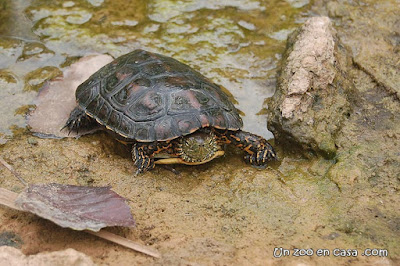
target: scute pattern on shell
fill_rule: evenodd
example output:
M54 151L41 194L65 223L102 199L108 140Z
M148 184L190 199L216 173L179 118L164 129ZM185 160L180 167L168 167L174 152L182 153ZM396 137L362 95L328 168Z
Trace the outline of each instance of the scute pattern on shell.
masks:
M144 142L169 140L192 133L200 128L209 126L222 129L239 130L242 126L242 121L236 109L221 88L190 67L172 58L141 50L136 50L118 58L95 73L86 81L79 86L76 92L76 97L80 107L84 109L86 113L111 130L126 138Z

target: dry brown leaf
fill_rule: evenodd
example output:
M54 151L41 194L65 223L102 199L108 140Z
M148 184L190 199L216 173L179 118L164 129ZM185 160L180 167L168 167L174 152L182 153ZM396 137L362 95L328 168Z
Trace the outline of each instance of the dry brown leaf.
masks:
M23 211L23 210L34 213L44 218L48 219L61 226L74 229L78 227L86 232L101 238L126 247L131 249L157 258L162 257L158 251L120 236L114 234L100 229L105 226L133 226L135 223L128 207L125 203L125 199L109 189L111 187L82 187L69 185L53 184L42 185L30 185L20 194L8 190L0 187L0 203L10 208ZM0 163L25 185L27 184L12 167L0 155ZM92 228L84 228L90 226Z
M92 187L65 185L53 183L49 184L30 185L17 197L15 203L20 209L31 212L55 223L62 227L67 227L76 230L85 230L98 231L102 228L109 226L122 226L131 227L135 224L128 205L125 203L125 199L114 192L108 187Z
M101 238L123 246L154 257L158 258L162 257L158 251L144 245L135 242L120 236L114 234L104 230L101 230L97 232L89 230L84 231ZM20 205L15 203L19 196L17 193L7 190L3 188L0 188L0 203L10 208L18 210L22 210ZM35 201L38 201L37 196ZM26 189L29 190L29 188ZM63 185L58 185L61 186ZM105 188L108 189L110 188Z

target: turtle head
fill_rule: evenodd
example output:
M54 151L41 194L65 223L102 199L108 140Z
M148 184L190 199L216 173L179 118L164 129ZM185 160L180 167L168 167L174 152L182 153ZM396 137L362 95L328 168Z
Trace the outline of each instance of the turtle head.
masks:
M189 162L202 162L214 156L216 152L220 150L220 148L217 142L216 137L212 132L196 132L182 138L179 146L180 156L184 161Z

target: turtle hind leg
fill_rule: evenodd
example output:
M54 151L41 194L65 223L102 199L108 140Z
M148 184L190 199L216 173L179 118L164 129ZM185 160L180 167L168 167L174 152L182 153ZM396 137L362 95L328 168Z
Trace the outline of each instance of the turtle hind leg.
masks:
M263 138L257 135L244 131L239 130L237 131L231 131L227 130L223 136L223 140L230 143L234 144L246 152L244 157L245 161L251 164L256 167L265 167L269 161L276 160L277 156L272 146Z
M79 133L79 131L89 131L94 129L99 126L98 125L95 120L90 117L78 106L79 107L74 108L70 114L69 118L64 126L61 130L62 130L68 127L69 133L74 132Z

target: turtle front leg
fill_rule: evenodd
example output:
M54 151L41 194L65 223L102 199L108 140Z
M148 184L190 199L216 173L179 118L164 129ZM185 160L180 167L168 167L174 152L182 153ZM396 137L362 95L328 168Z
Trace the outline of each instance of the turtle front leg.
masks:
M265 167L269 161L277 159L276 153L271 145L263 138L257 135L244 131L239 130L237 131L230 131L228 130L219 134L219 138L221 142L226 143L232 143L246 152L244 157L245 161L257 167Z
M95 120L87 115L84 110L82 110L79 106L74 108L71 112L69 117L66 123L62 129L61 130L68 128L70 134L72 131L78 133L79 135L79 131L85 131L92 130L98 127L98 125Z
M143 173L154 168L155 165L154 160L154 155L164 150L170 149L171 145L169 142L160 142L142 143L138 142L133 145L132 152L132 158L134 162L135 166L139 169L136 172L136 174Z

